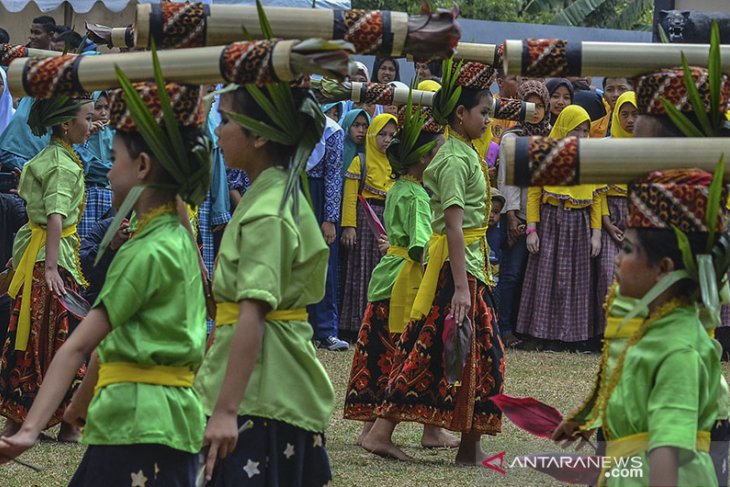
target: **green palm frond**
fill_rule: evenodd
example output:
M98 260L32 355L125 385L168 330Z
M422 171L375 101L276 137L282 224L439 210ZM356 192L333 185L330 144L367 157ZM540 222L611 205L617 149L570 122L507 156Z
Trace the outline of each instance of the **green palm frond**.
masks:
M722 201L722 191L724 183L724 153L720 159L715 169L712 182L709 188L708 195L708 202L706 212L706 224L709 230L708 240L707 244L706 253L711 253L715 240L717 221L720 211L721 205L725 205L725 201Z
M578 26L582 25L585 20L608 0L576 0L567 7L563 9L551 20L551 24Z
M681 252L683 263L687 271L695 282L698 278L698 270L688 237L682 230L675 225L673 227L677 240L678 246Z
M454 70L453 66L454 60L452 56L442 61L442 86L434 98L432 107L433 115L439 124L446 125L450 114L456 107L463 88L455 84L464 61L460 61Z
M422 129L425 124L428 116L420 110L414 108L412 95L414 86L411 86L405 110L405 116L403 125L399 131L397 136L391 143L388 149L387 154L391 166L396 173L403 173L409 167L416 163L436 146L436 141L432 141L420 146L416 145Z

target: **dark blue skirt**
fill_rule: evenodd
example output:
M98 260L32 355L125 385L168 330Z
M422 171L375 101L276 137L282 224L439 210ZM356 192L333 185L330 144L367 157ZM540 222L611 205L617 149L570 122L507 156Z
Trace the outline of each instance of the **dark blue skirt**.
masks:
M235 450L224 459L216 464L212 480L208 483L208 487L322 487L328 484L332 478L324 434L310 432L280 421L250 416L238 416L239 427L249 420L254 422L253 427L240 434Z
M157 444L135 444L131 445L92 445L88 447L81 462L69 484L69 487L128 487L132 486L153 487L195 487L195 478L198 462L197 455Z

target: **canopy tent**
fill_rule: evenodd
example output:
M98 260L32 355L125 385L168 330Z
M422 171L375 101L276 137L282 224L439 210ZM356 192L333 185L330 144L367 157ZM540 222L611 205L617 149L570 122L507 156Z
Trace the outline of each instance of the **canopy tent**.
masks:
M50 12L65 4L69 5L75 13L88 13L98 0L72 0L68 1L60 0L0 0L5 9L10 12L21 12L30 3L34 3L41 12ZM266 0L266 6L295 7L311 7L322 8L336 8L347 9L351 8L351 0L305 0ZM138 2L134 0L99 0L109 10L113 12L121 12L130 2L137 3L159 3L159 0L142 0ZM207 3L255 5L255 1L251 0L202 0Z

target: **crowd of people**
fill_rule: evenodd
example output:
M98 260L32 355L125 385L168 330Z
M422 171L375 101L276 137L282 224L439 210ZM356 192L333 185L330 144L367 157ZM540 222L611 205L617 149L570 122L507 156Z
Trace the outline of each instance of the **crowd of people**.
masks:
M409 458L391 439L398 422L423 423L422 447L455 447L457 463L482 464L481 436L501 433L502 414L490 397L504 392L505 363L511 349L604 353L600 375L623 393L607 403L603 386L554 433L555 440L572 440L596 428L605 440L653 430L648 444L670 455L646 454L647 466L705 485L727 484L727 443L730 432L717 351L690 305L691 286L669 288L650 306L609 371L605 362L613 314L627 311L666 273L687 265L665 226L637 226L627 184L524 187L507 185L504 142L514 137L581 138L678 137L666 115L647 109L648 83L609 75L596 88L590 78L530 78L503 75L487 64L415 62L417 89L436 92L433 107L383 106L345 101L321 105L324 122L301 118L319 137L302 168L307 176L292 192L288 183L301 140L273 142L237 120L233 113L274 127L277 118L245 87L217 94L210 113L202 113L203 86L137 83L133 92L97 91L84 98L17 98L10 92L0 67L0 161L6 189L0 195L0 262L6 263L7 294L0 298L0 414L6 418L0 453L11 457L31 447L43 430L61 423L57 441L85 441L90 446L70 484L91 485L99 478L155 477L163 485L193 485L201 445L208 446L206 476L211 485L244 485L265 478L273 485L326 485L332 477L324 436L334 404L334 390L311 345L337 352L355 348L343 416L365 424L356 443L372 453L399 459ZM95 44L43 15L32 22L28 47L97 55ZM185 143L180 160L172 137L151 144L129 97L145 92L146 108L161 123L164 114L155 92L170 92L176 131ZM371 70L360 62L350 80L400 85L401 59L377 58ZM534 103L532 118L516 121L490 118L494 97ZM620 374L627 351L639 341L653 357L631 383ZM456 370L447 363L448 333L465 334L469 344ZM691 173L693 177L666 175L673 183L692 184L693 198L706 197L712 175ZM704 208L686 203L696 215L661 215L671 223L704 221ZM696 376L661 389L662 381L681 376L687 364L697 365ZM690 226L692 251L705 244L707 228ZM664 341L669 336L686 335L674 348L652 349L649 340ZM215 141L211 157L200 163L201 135ZM312 96L307 88L287 87L296 106ZM722 325L710 335L725 341L730 312L724 309ZM73 312L73 300L92 304L84 319ZM694 413L676 427L674 412L693 409ZM709 433L722 452L699 445ZM649 406L630 403L628 393L647 398ZM115 215L127 200L131 214ZM656 175L647 186L668 184ZM158 417L155 427L139 418ZM65 114L62 118L42 118L50 112ZM678 462L677 448L689 455ZM0 28L0 43L10 41Z

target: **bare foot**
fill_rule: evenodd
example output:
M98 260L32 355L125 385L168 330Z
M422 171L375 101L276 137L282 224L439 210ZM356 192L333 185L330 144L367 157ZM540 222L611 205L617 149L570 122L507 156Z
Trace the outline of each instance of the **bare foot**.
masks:
M372 435L367 435L362 442L362 448L369 452L382 457L394 459L402 461L411 461L412 458L395 445L392 441L386 440L381 440L377 438L373 438Z
M10 419L6 419L4 427L2 431L0 431L0 436L7 436L5 437L11 436L18 432L22 426L22 423L16 422Z
M366 421L363 425L363 429L357 440L357 446L362 446L363 439L367 436L371 429L372 429L374 422L370 421Z
M463 453L459 452L456 457L455 463L459 465L478 466L482 466L484 461L490 457L480 449L478 452Z
M484 460L490 457L482 450L480 442L481 434L474 432L462 433L458 452L455 460L455 464L475 466L473 465L481 466Z
M425 425L421 441L422 447L427 449L440 448L458 448L460 444L459 438L455 435L440 427L431 426Z
M79 428L68 423L64 422L61 425L57 438L57 442L70 443L77 443L81 436L81 432Z

